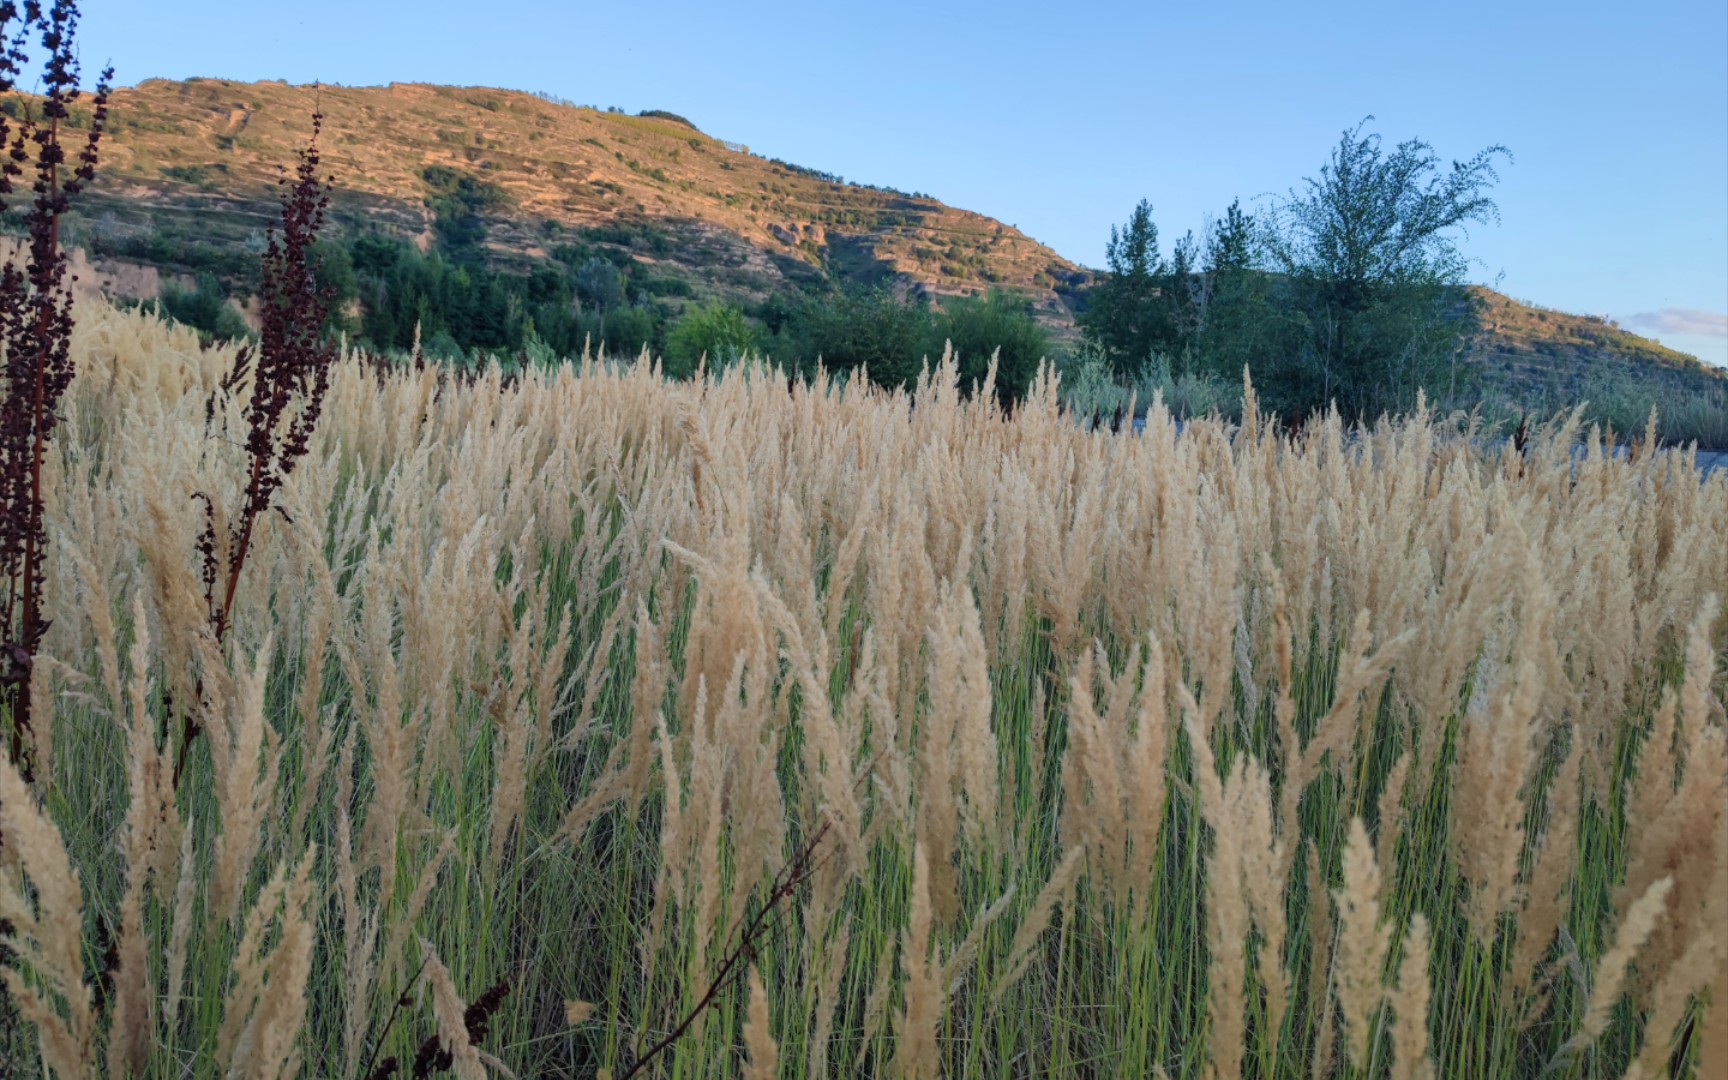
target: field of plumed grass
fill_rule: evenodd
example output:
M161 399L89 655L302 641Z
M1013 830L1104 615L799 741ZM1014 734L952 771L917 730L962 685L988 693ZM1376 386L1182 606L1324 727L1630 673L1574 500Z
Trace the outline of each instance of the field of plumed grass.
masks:
M787 379L758 367L669 384L649 365L585 360L508 377L341 361L305 456L258 527L224 638L210 631L206 523L236 520L248 457L233 355L149 317L91 304L79 308L71 347L77 369L45 467L47 633L33 673L33 780L0 760L0 918L6 919L0 1070L11 1076L305 1076L1020 1077L1712 1077L1728 1058L1728 762L1724 739L1728 477L1701 478L1680 452L1572 456L1578 426L1559 420L1516 449L1481 450L1461 422L1420 414L1356 434L1318 422L1293 440L1248 403L1241 426L1151 415L1143 435L1089 433L1061 413L1049 378L1009 417L937 367L912 395Z

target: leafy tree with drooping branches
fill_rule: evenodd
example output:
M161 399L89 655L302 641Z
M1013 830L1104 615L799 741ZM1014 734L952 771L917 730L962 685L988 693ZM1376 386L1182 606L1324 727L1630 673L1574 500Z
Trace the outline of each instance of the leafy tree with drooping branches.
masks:
M1283 276L1287 333L1276 363L1257 371L1269 401L1284 408L1322 408L1334 401L1352 418L1366 418L1413 403L1417 390L1454 390L1460 353L1475 315L1460 290L1468 266L1452 235L1470 223L1498 223L1498 209L1486 192L1499 180L1495 160L1511 152L1494 144L1445 171L1429 143L1407 139L1387 154L1377 134L1363 132L1371 116L1344 133L1317 179L1311 178L1274 209L1266 246L1269 268Z

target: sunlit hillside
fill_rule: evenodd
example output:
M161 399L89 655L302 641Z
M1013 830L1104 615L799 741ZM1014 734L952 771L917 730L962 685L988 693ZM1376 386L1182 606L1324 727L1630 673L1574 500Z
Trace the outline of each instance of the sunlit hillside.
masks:
M304 145L314 109L326 117L325 162L336 181L338 225L388 228L432 243L434 219L426 203L448 176L466 178L488 230L487 247L499 261L521 267L547 255L563 233L600 229L599 240L640 248L640 256L732 295L761 294L818 279L827 267L860 281L891 277L936 293L975 292L996 283L1031 295L1053 322L1070 319L1063 296L1085 278L1074 265L1009 226L922 195L860 187L810 168L767 159L707 133L674 114L636 116L555 102L523 92L410 84L374 88L314 87L201 79L184 82L153 80L115 92L113 137L104 155L102 196L83 208L115 240L117 253L148 259L180 242L238 251L252 231L269 225L278 166Z

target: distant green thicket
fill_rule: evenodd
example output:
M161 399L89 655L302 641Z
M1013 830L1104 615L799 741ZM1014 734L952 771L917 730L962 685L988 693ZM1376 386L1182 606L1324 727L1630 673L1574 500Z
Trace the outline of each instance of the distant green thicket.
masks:
M652 109L639 112L638 116L644 118L654 118L666 120L697 130L696 125L686 118L676 113L664 110Z
M626 221L560 234L549 258L524 271L489 267L468 227L440 228L438 246L424 253L404 238L374 232L320 243L315 250L317 274L336 297L329 330L383 353L406 353L418 339L425 355L455 361L477 356L579 355L585 346L628 357L646 349L663 358L669 375L687 377L704 357L712 368L751 354L765 356L793 372L810 373L819 365L889 386L907 386L951 344L966 388L983 382L993 355L997 357L996 393L1007 404L1024 396L1042 359L1054 358L1051 341L1024 300L999 291L982 298L948 298L938 306L882 288L828 287L819 292L787 291L746 307L699 301L696 282L636 260L636 253L667 254L673 241L647 223ZM247 330L228 299L250 289L244 275L227 280L207 270L193 290L167 290L157 309L209 337L241 337ZM450 214L464 213L492 197L455 176L429 170L426 178ZM181 253L154 252L168 262Z
M871 381L889 388L914 384L927 359L933 367L948 345L955 351L963 389L982 384L994 355L997 361L996 392L1002 403L1016 402L1026 394L1042 360L1056 358L1048 333L1036 320L1026 300L998 290L982 298L945 298L939 308L920 298L904 299L887 288L838 288L821 295L791 300L773 299L754 310L764 327L760 350L794 370L810 373L819 364L831 372L854 374L866 370Z
M162 314L197 331L201 340L207 343L219 340L235 340L250 336L251 332L238 310L230 301L226 291L214 274L205 272L198 275L192 289L173 284L164 286L158 298L147 304Z
M357 301L358 317L346 328L362 342L385 351L411 348L417 325L427 351L446 356L466 356L478 352L514 353L535 341L562 355L580 354L585 344L631 356L645 347L658 351L663 343L664 326L674 311L657 297L689 289L652 276L627 256L612 258L589 244L565 244L555 248L554 256L525 273L500 271L476 262L451 258L438 249L424 254L401 239L368 234L335 249L326 270L330 283L345 300Z

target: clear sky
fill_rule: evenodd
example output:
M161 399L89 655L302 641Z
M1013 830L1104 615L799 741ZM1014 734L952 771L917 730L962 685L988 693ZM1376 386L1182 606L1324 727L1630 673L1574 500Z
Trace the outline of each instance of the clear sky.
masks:
M1728 5L1719 0L1632 2L1272 3L771 2L611 3L336 0L83 0L82 55L89 72L111 60L120 83L199 76L363 85L418 81L542 91L587 104L675 110L715 136L749 144L753 151L868 182L921 191L1008 222L1081 264L1100 267L1109 230L1143 197L1151 199L1165 248L1240 195L1245 205L1314 176L1343 131L1371 113L1387 148L1414 136L1430 142L1444 163L1499 142L1515 155L1494 192L1503 223L1473 229L1461 249L1477 262L1471 277L1521 299L1573 312L1600 314L1717 364L1728 364Z

